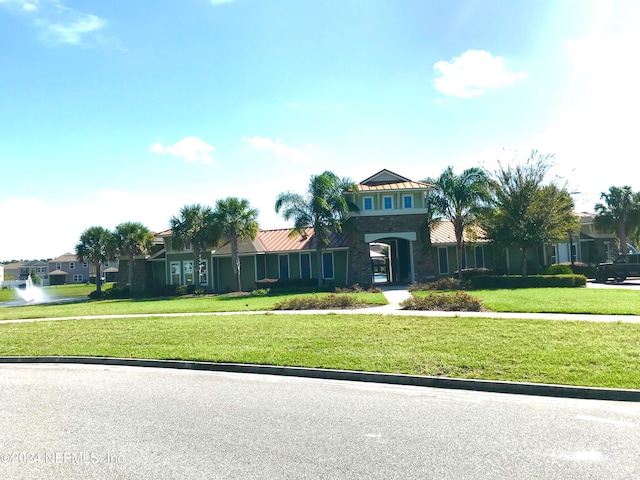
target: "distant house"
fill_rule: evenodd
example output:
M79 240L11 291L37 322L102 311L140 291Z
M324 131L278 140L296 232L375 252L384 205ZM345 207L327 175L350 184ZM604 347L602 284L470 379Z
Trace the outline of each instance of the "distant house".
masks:
M35 274L39 279L43 280L47 278L49 268L47 263L37 260L32 260L34 261L15 262L4 265L4 273L6 278L12 280L25 281L30 276Z
M49 271L50 285L79 284L88 282L90 275L90 267L88 263L79 261L76 255L71 253L66 253L49 261Z

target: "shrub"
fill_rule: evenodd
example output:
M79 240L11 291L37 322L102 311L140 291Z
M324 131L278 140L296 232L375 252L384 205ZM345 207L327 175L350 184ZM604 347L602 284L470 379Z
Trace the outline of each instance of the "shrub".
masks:
M478 298L474 297L467 293L462 291L448 293L439 293L431 292L424 296L412 296L399 305L406 310L424 310L447 311L482 311L482 302Z
M101 299L105 297L105 292L103 291L99 292L96 290L95 290L90 293L89 293L88 297L92 300L94 300Z
M451 291L456 290L461 290L469 287L469 282L452 277L445 277L423 284L415 284L410 286L410 291L440 290L447 290Z
M564 264L555 264L548 266L545 272L546 274L551 275L560 275L573 274L572 270L568 265Z
M321 290L317 286L318 279L271 279L267 278L256 281L256 289L268 289L272 291L285 292L311 292L320 290L323 291L334 291L335 285L331 282L325 282Z
M270 290L271 289L266 289L262 288L264 289L254 289L251 293L252 296L265 296L269 294Z
M114 284L108 289L103 291L103 298L115 299L130 298L130 291L128 287L121 288L118 284Z
M188 291L188 289L186 285L177 285L175 289L175 295L178 296L182 296L187 295Z
M378 287L371 285L360 286L357 282L350 287L335 287L335 293L381 293L382 290Z
M342 309L355 308L365 306L360 300L353 296L336 294L321 296L309 296L289 298L278 303L273 308L277 310L313 310L336 309Z
M480 276L476 277L471 280L472 288L477 289L505 289L528 288L563 287L581 287L586 285L586 277L582 275L532 275L525 277L518 275L492 276Z

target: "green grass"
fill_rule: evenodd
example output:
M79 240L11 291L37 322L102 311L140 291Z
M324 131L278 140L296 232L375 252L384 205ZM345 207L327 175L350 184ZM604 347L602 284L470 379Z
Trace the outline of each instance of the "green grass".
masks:
M494 312L534 312L557 313L575 313L625 315L640 315L640 291L629 289L561 288L535 288L534 289L488 290L469 291L470 294L482 300L484 307Z
M446 318L336 314L332 315L283 315L269 313L261 315L208 316L201 317L74 320L0 325L0 355L76 355L197 360L330 368L439 376L627 388L640 388L640 325L621 323L507 320L464 318Z
M41 287L47 298L75 298L84 299L92 292L96 289L95 284L74 284L72 285L65 285ZM12 301L19 298L14 289L0 289L0 302ZM103 290L112 286L112 282L107 284L103 284Z
M276 304L285 298L290 298L310 296L325 296L329 293L312 294L249 296L213 296L175 297L164 299L139 299L105 300L68 304L57 304L10 307L0 307L0 320L13 319L99 315L148 314L203 312L231 312L272 310ZM350 293L364 303L375 305L383 305L387 303L382 293Z

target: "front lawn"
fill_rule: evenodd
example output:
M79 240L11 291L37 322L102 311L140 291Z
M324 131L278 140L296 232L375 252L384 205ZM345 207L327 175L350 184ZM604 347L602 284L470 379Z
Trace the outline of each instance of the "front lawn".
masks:
M283 315L267 313L262 315L211 316L202 317L71 320L0 325L0 355L28 355L111 356L116 357L195 360L329 368L480 379L640 389L640 324L557 321L505 320L493 319L344 314L322 315Z
M290 294L258 296L249 295L245 296L230 295L160 298L154 299L137 299L105 300L67 304L30 305L0 308L0 320L13 319L102 315L142 314L206 312L232 312L272 310L276 304L286 298L294 298L312 296L326 296L330 293L314 293L310 294ZM348 293L364 303L374 305L385 305L387 302L382 293Z
M640 290L622 289L559 288L534 288L530 289L496 290L472 290L467 292L482 300L484 307L491 311L500 312L531 312L624 315L640 315Z

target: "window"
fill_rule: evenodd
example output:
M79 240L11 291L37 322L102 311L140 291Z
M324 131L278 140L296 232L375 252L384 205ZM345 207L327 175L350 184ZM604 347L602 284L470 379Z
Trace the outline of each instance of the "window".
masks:
M363 209L366 210L373 210L373 198L371 197L364 197L363 200Z
M569 260L573 263L576 262L577 258L577 248L576 244L571 244L570 247L570 256L571 260Z
M55 269L60 270L61 270L62 267L60 262L57 262L55 265Z
M611 255L610 242L604 242L604 247L605 259L608 261L612 260L611 259Z
M73 282L75 283L79 283L83 282L83 275L81 274L74 274L73 277Z
M107 261L106 260L103 264L104 268L108 268L109 266L109 262Z
M323 260L323 279L334 279L334 257L333 252L324 252L322 256Z
M181 283L180 266L180 262L171 262L170 265L170 281L172 285L178 285Z
M311 255L308 253L304 253L300 254L300 258L301 278L304 279L311 279Z
M410 195L405 195L403 198L403 206L405 209L409 209L413 208L413 197Z
M88 268L88 264L87 262L83 262L82 267L83 269L87 269Z
M37 273L46 273L46 267L37 267L36 270Z
M393 198L390 196L386 196L384 197L383 198L383 208L386 210L393 209Z
M557 264L557 247L554 243L554 245L552 245L551 262L551 264Z
M194 262L192 261L186 261L183 263L184 277L184 281L186 285L189 285L194 284Z
M70 262L69 265L69 269L75 269L75 262Z
M278 259L279 261L279 278L282 279L288 279L289 277L289 259L288 255L279 255Z
M475 264L476 268L484 268L485 264L484 263L484 254L483 247L481 246L476 246L475 249Z
M448 255L447 248L445 247L441 247L438 248L438 252L439 274L444 275L442 274L447 274L449 273L448 264Z
M199 281L200 285L207 285L208 283L208 263L205 261L201 261L200 264Z

